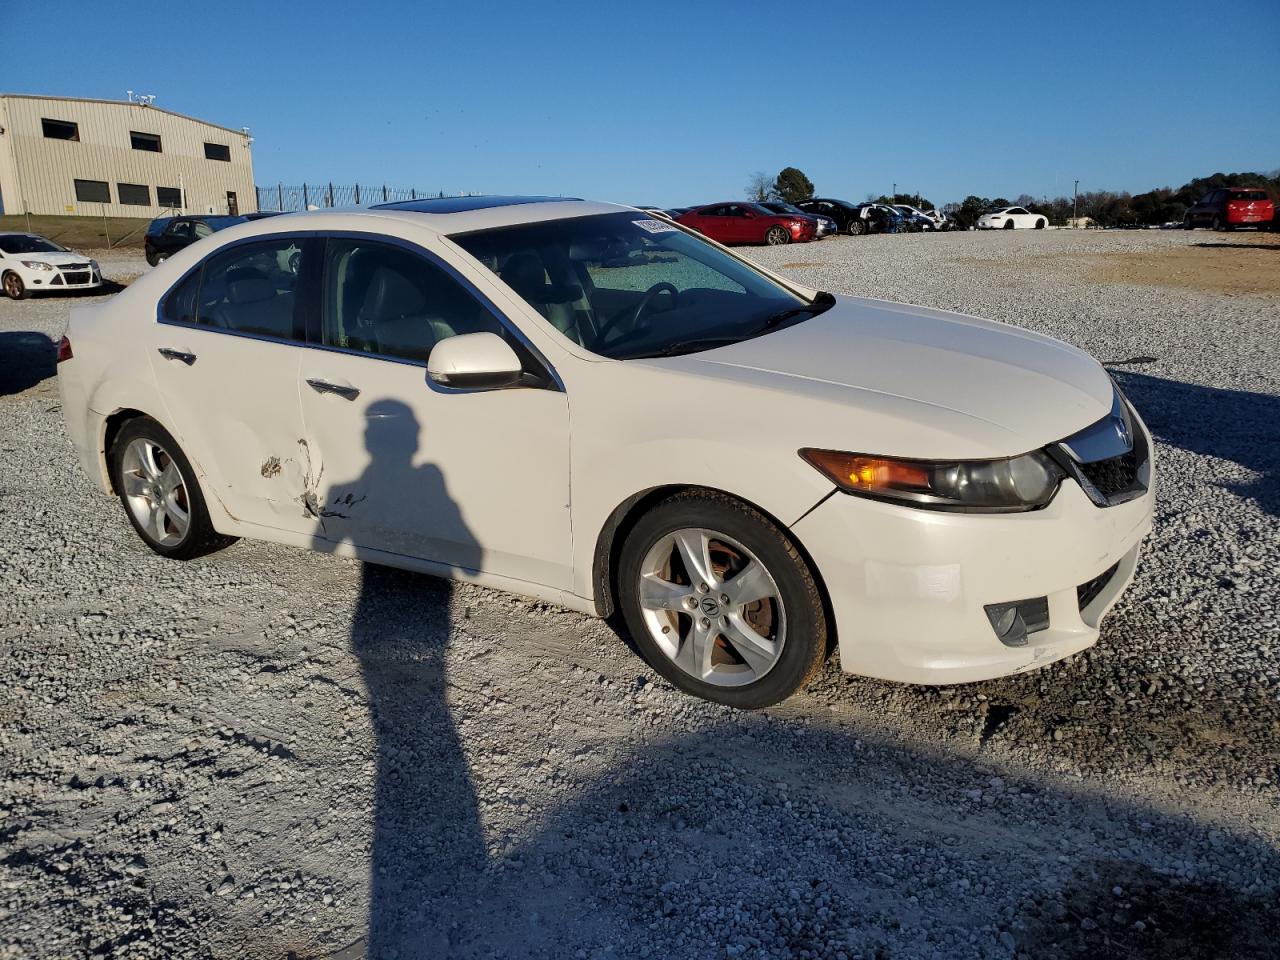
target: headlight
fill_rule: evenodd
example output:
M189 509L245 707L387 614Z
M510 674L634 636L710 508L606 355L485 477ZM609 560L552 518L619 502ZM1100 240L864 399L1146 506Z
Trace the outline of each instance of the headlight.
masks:
M40 271L50 271L55 270L53 266L47 263L38 261L24 261L21 263L27 268Z
M1034 451L1017 457L984 461L932 461L882 457L826 450L802 449L799 454L845 492L922 508L960 512L1020 512L1038 509L1050 503L1065 474L1044 451Z
M92 271L97 272L100 270L99 263L95 260L90 260L90 266Z

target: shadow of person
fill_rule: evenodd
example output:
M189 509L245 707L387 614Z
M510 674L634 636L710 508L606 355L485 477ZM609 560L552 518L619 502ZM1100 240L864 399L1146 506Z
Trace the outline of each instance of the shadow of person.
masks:
M484 871L485 855L474 789L448 700L447 652L452 634L450 582L366 562L350 631L351 647L361 668L376 746L376 764L367 939L351 956L439 957L449 953L448 934L458 892L473 887ZM388 398L368 405L364 441L370 460L359 478L331 486L315 504L319 522L314 547L330 552L342 542L403 552L436 554L432 559L473 570L482 557L446 487L443 474L435 464L415 465L421 428L410 407ZM430 522L402 523L403 516L421 505L431 508ZM433 539L424 548L409 542L409 530L428 531Z

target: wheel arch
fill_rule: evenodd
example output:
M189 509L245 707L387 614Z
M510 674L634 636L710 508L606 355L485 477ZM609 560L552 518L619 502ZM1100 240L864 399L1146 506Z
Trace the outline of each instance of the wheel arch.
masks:
M132 420L147 417L160 421L150 414L132 407L118 409L104 417L100 429L98 451L105 489L112 494L117 494L109 466L111 450L117 436L126 423Z
M820 595L828 629L828 653L837 648L837 627L828 589L820 569L796 532L769 511L745 498L723 489L696 484L665 484L631 495L614 509L598 533L593 557L592 578L595 608L600 617L609 618L617 612L618 589L617 572L622 547L631 530L642 516L657 503L684 492L699 492L732 499L761 514L786 534L809 568Z

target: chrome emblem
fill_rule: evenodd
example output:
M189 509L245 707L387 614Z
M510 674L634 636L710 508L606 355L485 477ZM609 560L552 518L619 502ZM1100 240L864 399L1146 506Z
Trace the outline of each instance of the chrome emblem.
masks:
M1132 435L1128 424L1123 418L1116 418L1114 422L1116 432L1121 442L1127 447L1132 447Z
M718 616L720 611L720 607L718 602L713 597L707 596L700 601L700 607L702 611L706 616L711 617Z

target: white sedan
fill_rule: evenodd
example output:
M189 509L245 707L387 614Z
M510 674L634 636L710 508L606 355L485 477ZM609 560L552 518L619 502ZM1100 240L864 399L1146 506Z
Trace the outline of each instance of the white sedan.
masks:
M1073 347L1025 330L936 310L822 293L775 275L674 223L617 205L561 199L477 197L395 203L364 211L299 213L235 226L181 251L107 303L73 309L58 368L66 424L89 477L119 499L142 541L162 556L187 560L246 536L484 584L602 616L618 609L651 666L685 691L739 708L773 704L801 688L836 647L844 670L892 680L943 684L984 679L1041 666L1087 647L1132 576L1153 511L1151 440L1141 421L1098 362Z
M1024 208L1014 206L987 213L979 217L977 223L978 229L1044 229L1047 225L1046 216L1028 211Z
M101 269L95 260L69 250L45 238L29 233L6 232L0 234L0 288L12 299L25 299L35 292L47 291L56 292L91 289L102 285Z

